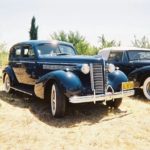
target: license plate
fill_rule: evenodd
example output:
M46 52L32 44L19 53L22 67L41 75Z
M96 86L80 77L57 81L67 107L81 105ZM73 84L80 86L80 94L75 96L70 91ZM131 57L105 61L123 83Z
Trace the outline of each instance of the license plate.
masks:
M134 82L130 81L131 82L123 82L122 85L122 90L129 90L134 88Z

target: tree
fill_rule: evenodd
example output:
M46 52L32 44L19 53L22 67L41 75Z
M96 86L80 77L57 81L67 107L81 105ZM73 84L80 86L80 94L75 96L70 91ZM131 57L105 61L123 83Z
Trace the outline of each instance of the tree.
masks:
M150 43L149 39L145 36L144 35L141 39L137 39L137 38L138 37L134 36L134 41L132 41L132 45L135 47L146 48L150 48Z
M5 43L0 43L0 67L3 66L5 66L7 64L8 60L8 56L7 47Z
M103 34L97 38L99 38L99 49L102 49L108 47L116 46L120 46L121 44L120 40L119 42L114 41L116 40L112 40L110 41L106 40L105 36Z
M56 33L58 32L55 32L51 35L50 35L53 40L56 40L68 42L67 35L64 31L59 31L61 32Z
M85 55L90 54L92 54L92 49L89 48L92 48L89 43L85 40L84 36L80 35L80 33L76 31L76 32L71 31L68 33L63 32L65 31L62 31L58 32L54 32L51 36L52 39L55 40L63 41L68 42L73 44L77 50L79 54L87 54Z
M30 36L30 40L37 40L38 38L38 26L36 26L36 20L34 16L33 17L31 21L31 27L29 32Z

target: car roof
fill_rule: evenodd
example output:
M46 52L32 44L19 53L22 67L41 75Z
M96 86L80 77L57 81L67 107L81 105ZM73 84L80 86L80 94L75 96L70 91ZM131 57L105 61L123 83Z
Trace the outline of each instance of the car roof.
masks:
M146 48L132 47L110 47L106 48L103 48L102 51L107 51L108 49L108 51L112 50L123 51L138 50L149 50L150 52L150 49Z
M61 41L55 40L30 40L28 41L20 42L14 45L27 44L29 44L33 46L44 43L49 43L58 45L56 44L64 44L68 45L73 46L73 44L68 42Z

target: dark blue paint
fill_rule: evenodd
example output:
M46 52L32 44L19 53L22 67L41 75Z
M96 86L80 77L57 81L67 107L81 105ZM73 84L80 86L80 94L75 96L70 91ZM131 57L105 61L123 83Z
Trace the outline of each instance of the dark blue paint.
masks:
M82 92L82 88L83 88L82 84L79 78L75 74L71 72L67 72L62 70L56 70L58 71L53 71L51 72L46 74L40 78L37 82L35 86L35 93L39 93L36 90L37 86L38 87L38 91L40 87L41 89L45 87L46 87L47 83L47 82L52 81L54 81L59 84L63 91L66 96L69 97L76 94L77 95L78 95ZM39 95L39 97L42 97L44 96L44 90L42 94L42 96Z
M121 71L119 70L114 71L113 73L109 73L108 76L108 85L111 85L113 88L115 92L116 90L116 92L121 90L121 83L124 82L128 81L128 79L126 75Z
M3 71L3 76L4 74L3 78L3 82L4 80L5 74L8 74L9 75L12 82L12 86L13 85L18 83L15 75L14 72L10 66L7 66Z
M130 80L135 80L136 84L137 85L142 86L145 79L150 76L150 65L148 66L141 67L131 72L128 76Z

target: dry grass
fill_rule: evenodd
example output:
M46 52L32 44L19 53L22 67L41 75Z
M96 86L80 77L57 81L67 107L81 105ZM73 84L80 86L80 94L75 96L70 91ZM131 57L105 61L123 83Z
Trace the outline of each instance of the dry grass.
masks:
M1 80L2 77L2 67L0 66L0 80ZM1 82L1 81L0 81ZM1 83L0 83L1 84Z
M19 93L12 94L10 95L6 94L2 91L0 91L0 150L60 150L64 149L71 150L100 150L110 149L113 150L149 150L150 146L150 103L145 101L143 96L137 96L133 98L124 99L123 103L120 108L120 110L108 110L104 105L100 104L95 105L91 104L77 105L70 106L66 117L61 119L53 119L50 114L50 110L48 104L40 101Z

